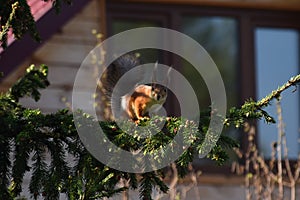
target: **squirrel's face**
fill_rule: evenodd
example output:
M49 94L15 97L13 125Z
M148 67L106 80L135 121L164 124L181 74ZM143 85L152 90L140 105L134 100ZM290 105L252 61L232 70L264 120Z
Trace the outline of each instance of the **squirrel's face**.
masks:
M167 96L167 91L166 87L162 86L163 85L153 84L151 90L151 95L152 99L153 99L158 102L162 102L162 103L166 100Z

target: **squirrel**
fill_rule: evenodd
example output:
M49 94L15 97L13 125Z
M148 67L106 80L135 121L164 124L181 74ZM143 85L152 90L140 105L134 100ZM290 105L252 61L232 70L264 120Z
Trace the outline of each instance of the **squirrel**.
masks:
M114 89L117 83L124 74L134 68L140 65L140 61L136 55L130 54L124 54L118 58L106 68L102 75L100 79L101 84L105 94L111 102L111 109L115 109L118 110L117 116L124 116L128 118L137 123L141 120L150 118L150 113L158 111L162 107L165 102L167 98L167 87L157 83L156 82L154 74L157 68L158 63L156 63L153 72L152 83L148 84L138 84L142 81L140 74L135 74L126 79L126 83L121 85L126 86L126 89L118 89L122 91L116 91L117 95L112 100L113 96Z

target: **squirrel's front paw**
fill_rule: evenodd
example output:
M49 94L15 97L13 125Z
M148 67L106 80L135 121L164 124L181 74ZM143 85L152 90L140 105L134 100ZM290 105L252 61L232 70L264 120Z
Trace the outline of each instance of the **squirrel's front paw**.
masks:
M150 119L150 117L149 116L145 116L143 117L137 118L139 119L135 121L137 125L142 123L145 122L149 121Z

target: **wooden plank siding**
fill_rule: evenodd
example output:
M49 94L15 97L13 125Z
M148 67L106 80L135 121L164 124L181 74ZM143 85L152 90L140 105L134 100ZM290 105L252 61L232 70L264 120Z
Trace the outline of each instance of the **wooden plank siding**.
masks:
M100 9L99 0L92 0L86 7L64 26L49 40L45 43L29 58L12 73L1 83L0 90L3 91L7 90L24 72L27 67L31 64L39 65L42 64L46 64L49 68L49 80L51 84L47 89L41 91L42 95L39 102L35 102L31 99L27 98L22 99L21 102L24 106L32 108L38 108L45 112L53 112L66 107L71 100L73 85L77 71L87 54L94 48L97 43L96 37L92 33L93 28L99 32L100 32L100 22L102 13L99 12ZM87 80L90 73L89 73L86 76ZM87 85L84 87L91 87Z

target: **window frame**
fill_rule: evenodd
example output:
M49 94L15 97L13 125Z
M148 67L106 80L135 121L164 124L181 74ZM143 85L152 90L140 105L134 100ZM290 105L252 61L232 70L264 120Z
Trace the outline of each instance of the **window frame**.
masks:
M243 4L243 2L235 3L218 3L216 2L208 3L192 1L172 1L158 0L154 1L122 0L111 0L106 3L106 13L108 36L111 36L111 28L112 20L118 18L146 20L163 18L162 27L168 28L180 31L180 15L210 16L229 17L237 20L238 28L238 51L239 51L237 63L239 76L238 78L239 86L237 90L239 94L238 104L240 105L246 100L251 98L256 99L256 95L255 46L255 29L260 27L287 28L291 28L296 29L300 34L300 7L285 6L281 8L280 6L269 6L262 4ZM202 172L217 173L230 173L230 166L221 167L213 166L201 166ZM242 151L246 152L248 144L248 140L245 133L241 140ZM299 64L300 62L300 54L299 56ZM256 144L258 142L256 136ZM255 125L255 122L250 122ZM299 44L300 47L300 39Z

